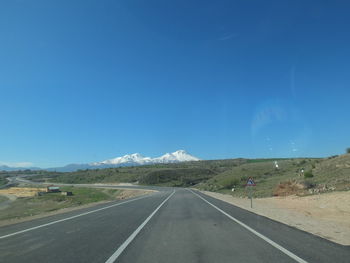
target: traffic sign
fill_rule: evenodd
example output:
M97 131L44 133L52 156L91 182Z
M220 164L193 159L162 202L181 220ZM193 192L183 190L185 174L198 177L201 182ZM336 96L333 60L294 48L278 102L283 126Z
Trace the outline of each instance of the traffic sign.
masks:
M249 177L247 182L246 185L247 186L256 186L256 185L252 177Z
M247 188L246 188L248 191L248 196L251 202L251 208L253 208L253 200L252 202L253 196L253 191L254 191L252 186L256 186L256 185L252 177L249 177L247 182L246 184Z

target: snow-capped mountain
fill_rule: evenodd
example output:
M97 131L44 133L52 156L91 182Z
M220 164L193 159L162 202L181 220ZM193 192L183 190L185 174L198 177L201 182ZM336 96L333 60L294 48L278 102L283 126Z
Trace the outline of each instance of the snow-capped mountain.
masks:
M75 171L81 169L97 169L117 167L128 166L135 166L160 163L164 164L169 163L175 163L191 161L199 161L200 159L189 154L183 150L179 150L172 153L167 153L159 157L153 158L149 157L145 157L138 153L133 154L106 160L99 162L95 162L87 164L70 164L63 167L54 168L46 169L51 171L66 172Z
M128 164L130 163L131 164L135 163L141 165L145 164L150 163L152 162L152 158L148 157L145 157L138 153L133 153L135 154L128 155L124 155L124 156L106 160L105 161L92 163L90 165L98 166L101 165L111 165Z
M200 159L189 154L186 151L182 150L178 150L178 151L171 153L167 153L160 157L156 158L153 159L153 162L158 163L172 163L181 162L192 161L196 161L200 160Z
M100 162L91 163L90 165L96 166L103 165L118 165L125 164L140 165L160 163L171 163L191 161L197 161L200 159L187 153L186 151L182 150L178 150L178 151L171 153L167 153L162 156L156 158L146 157L145 157L138 153L135 153L130 155L126 155L124 156L111 159Z

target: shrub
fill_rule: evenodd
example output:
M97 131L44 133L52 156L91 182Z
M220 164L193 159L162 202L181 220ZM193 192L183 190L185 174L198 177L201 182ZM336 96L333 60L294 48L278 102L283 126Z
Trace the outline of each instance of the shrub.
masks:
M307 178L311 178L315 175L312 174L312 171L308 170L310 171L306 171L304 174L304 177Z
M275 188L273 192L273 195L276 196L286 196L296 194L302 191L305 187L304 185L296 181L287 181L283 182L280 182Z
M328 159L332 159L338 157L340 155L333 155L329 157L328 158Z
M238 185L239 185L240 181L238 178L229 178L225 180L224 180L222 184L223 186L223 188L228 189L230 189Z
M299 162L299 165L302 165L306 164L306 160L303 160Z
M241 176L240 179L241 182L246 182L248 180L248 176Z
M307 180L305 180L304 183L303 183L306 189L310 189L316 187L316 184L314 182Z

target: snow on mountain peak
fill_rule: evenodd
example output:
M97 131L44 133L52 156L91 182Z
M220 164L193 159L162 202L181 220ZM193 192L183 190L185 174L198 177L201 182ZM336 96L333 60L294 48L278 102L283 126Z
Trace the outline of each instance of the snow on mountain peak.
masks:
M171 163L191 161L196 161L200 160L200 159L189 154L184 150L179 150L172 153L167 153L157 158L145 157L138 153L136 153L129 155L125 155L121 157L110 159L100 162L91 163L91 165L96 166L104 166L108 165L112 166L125 165L142 165L146 164L165 163Z

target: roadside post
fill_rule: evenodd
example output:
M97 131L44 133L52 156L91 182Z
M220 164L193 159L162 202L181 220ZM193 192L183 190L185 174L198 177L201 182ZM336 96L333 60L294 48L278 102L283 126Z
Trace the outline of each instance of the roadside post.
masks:
M251 202L251 208L253 208L253 201L252 203L253 195L253 189L254 191L253 187L257 186L256 185L252 177L249 177L247 182L246 185L248 192L248 197L250 198Z

